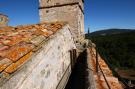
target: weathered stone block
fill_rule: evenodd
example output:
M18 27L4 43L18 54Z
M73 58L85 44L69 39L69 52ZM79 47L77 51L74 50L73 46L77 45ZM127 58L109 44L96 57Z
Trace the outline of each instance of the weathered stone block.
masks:
M68 22L69 26L70 24L72 34L76 42L79 42L82 37L83 37L84 33L84 14L83 9L84 11L83 5L83 3L84 5L83 0L39 0L40 2L39 14L40 16L40 21L43 22L47 21L48 22L52 22L59 21Z

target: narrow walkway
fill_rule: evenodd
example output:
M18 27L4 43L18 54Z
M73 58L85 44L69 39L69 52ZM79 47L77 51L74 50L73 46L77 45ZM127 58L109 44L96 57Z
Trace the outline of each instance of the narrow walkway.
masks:
M86 85L85 87L86 82L85 77L86 79L85 74L86 76L86 70L85 72L86 68L86 55L87 55L85 51L82 53L81 53L77 60L77 62L70 77L67 85L65 89L86 89Z

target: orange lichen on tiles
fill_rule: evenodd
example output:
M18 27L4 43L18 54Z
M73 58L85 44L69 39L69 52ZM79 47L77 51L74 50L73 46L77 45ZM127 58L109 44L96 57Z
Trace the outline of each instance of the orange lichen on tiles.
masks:
M30 52L24 56L17 61L18 62L12 63L7 69L6 67L5 72L9 73L13 73L15 71L22 65L31 57L32 53L33 52Z
M19 59L19 54L17 50L15 49L13 50L12 51L8 53L6 57L9 58L11 59L9 60L15 61Z
M18 51L22 53L27 51L27 48L23 47L19 47L21 48L18 48Z
M4 58L0 60L0 72L1 72L8 66L12 63L12 61L6 58Z
M57 24L56 27L57 28L59 29L63 27L62 26L61 24Z
M31 57L33 53L31 52L35 52L38 51L41 47L42 43L45 41L58 30L61 29L64 24L59 22L54 22L56 23L44 23L31 25L19 26L13 27L9 26L1 28L0 29L0 78L1 76L1 75L6 77L6 76L11 74L19 68Z
M106 88L102 85L103 81L100 80L100 76L95 76L97 77L96 80L98 88L96 89L104 89Z
M111 88L112 89L123 89L122 86L119 81L118 78L114 77L111 70L110 69L105 62L98 53L98 61L101 68L107 80L109 85ZM96 83L97 89L108 89L108 87L102 73L100 69L98 69L98 74L96 71L96 52L95 48L91 48L93 49L90 49L91 57L92 58L90 62L92 62L89 64L91 64L93 72L94 72L94 76Z
M0 33L3 33L4 31L0 29Z
M4 70L5 72L10 73L15 72L13 71L17 70L17 64L13 63L13 64L9 66L9 67Z
M7 31L14 30L14 27L10 26L6 26L6 27L1 28L1 30Z
M42 36L48 37L53 34L53 32L46 29L39 29L41 30L37 30L33 33L40 35L44 35Z
M5 72L3 72L0 74L0 78L4 78L5 79L9 78L10 74Z
M113 77L109 76L111 77L106 77L107 81L108 81L109 85L111 88L112 89L122 89L122 87L118 81L118 79L112 76ZM104 76L100 76L99 80L101 84L104 88L102 89L108 89L108 87L103 77Z
M46 37L50 36L51 34L48 32L43 32L42 35L44 35Z
M32 50L33 46L34 45L29 44L25 44L19 45L19 44L15 46L17 47L12 47L12 50L4 57L6 57L13 61L14 62L18 60L19 60L20 56L21 57L31 50Z

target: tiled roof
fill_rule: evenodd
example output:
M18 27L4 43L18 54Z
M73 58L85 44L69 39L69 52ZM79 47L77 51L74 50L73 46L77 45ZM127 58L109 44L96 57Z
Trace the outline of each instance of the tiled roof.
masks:
M41 43L45 41L58 30L62 28L64 24L59 22L55 22L57 23L44 23L32 25L22 26L12 27L8 26L6 27L0 28L0 80L1 80L8 77L9 76L18 69L27 61L28 61L31 56L35 51L35 50Z

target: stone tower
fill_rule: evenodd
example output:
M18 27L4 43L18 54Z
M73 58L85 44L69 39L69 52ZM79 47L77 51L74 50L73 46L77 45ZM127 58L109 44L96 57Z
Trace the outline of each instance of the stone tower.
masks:
M84 0L39 0L40 5L39 8L40 22L52 22L59 21L68 22L69 26L70 24L72 34L75 39L76 42L78 43L81 38L83 38L84 30Z
M0 14L0 27L2 27L7 26L8 22L9 21L8 16L4 15L5 14Z

